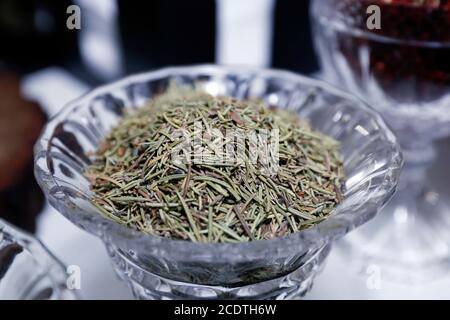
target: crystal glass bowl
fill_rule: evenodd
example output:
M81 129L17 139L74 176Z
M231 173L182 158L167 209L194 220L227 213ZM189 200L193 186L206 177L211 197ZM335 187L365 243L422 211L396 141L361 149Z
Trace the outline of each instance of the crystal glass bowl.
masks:
M32 236L0 219L0 300L71 300L79 298L74 290L69 289L68 284L70 280L65 266L46 249L43 244Z
M450 261L450 204L445 195L439 193L439 187L429 177L428 169L432 166L437 155L432 145L435 140L450 135L450 2L446 1L322 0L314 0L311 7L311 14L316 50L318 54L323 79L361 97L381 113L394 131L401 146L405 160L404 169L396 196L376 219L348 237L345 241L353 264L363 271L370 265L378 265L383 271L383 279L391 281L412 284L424 283L448 274ZM381 29L369 29L367 25L368 17L367 11L370 4L380 7Z
M373 217L394 193L402 163L402 158L395 137L379 115L361 101L321 82L283 71L225 67L202 65L187 67L169 68L133 76L97 89L69 104L49 122L35 148L35 174L50 203L72 222L103 240L120 277L128 281L137 298L247 298L291 298L306 294L329 251L331 242ZM141 233L104 218L90 203L91 193L88 180L83 176L83 170L91 161L89 153L95 150L102 138L121 118L126 109L137 108L153 96L163 92L172 81L187 85L199 84L211 95L227 95L239 98L257 97L274 106L295 110L300 116L309 120L314 127L338 139L342 144L342 151L347 178L345 198L328 219L313 227L282 238L235 244L204 244L162 238Z
M442 1L394 1L372 0L316 0L312 2L311 13L315 44L322 69L323 79L363 98L382 114L393 129L401 143L408 144L416 140L421 141L426 140L427 145L433 139L444 137L450 135L450 66L449 62L450 50L450 6ZM366 11L370 5L377 5L380 9L381 28L371 30L367 28L368 15Z

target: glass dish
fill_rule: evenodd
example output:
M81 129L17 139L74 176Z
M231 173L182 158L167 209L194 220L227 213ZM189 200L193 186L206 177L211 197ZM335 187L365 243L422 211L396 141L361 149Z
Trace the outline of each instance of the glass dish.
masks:
M427 170L433 163L435 156L433 141L450 135L450 6L448 1L426 1L336 0L315 0L312 5L311 12L316 47L322 68L323 79L363 98L382 114L397 136L405 158L405 164L397 195L376 219L345 240L351 259L363 270L373 264L383 270L384 278L395 282L408 283L419 283L431 280L448 272L450 260L450 205L427 180ZM367 29L367 7L375 4L380 8L381 29Z
M1 219L0 220L0 300L70 300L79 298L74 290L68 289L67 282L69 277L63 264L56 258L36 239L23 231L19 230Z
M69 104L49 122L35 148L35 174L51 205L76 225L101 238L105 243L114 266L120 277L128 281L136 297L144 299L213 298L229 299L244 298L249 299L292 298L304 295L311 286L314 277L322 266L332 242L373 217L394 193L402 163L402 157L395 137L378 114L360 100L320 82L285 71L267 70L200 65L196 66L169 68L133 76L99 88ZM282 238L235 244L203 244L162 238L144 234L106 219L90 204L91 193L87 179L83 175L83 170L90 162L89 153L95 150L102 137L119 121L126 109L139 107L151 97L164 91L172 80L179 84L191 85L200 83L204 90L213 95L228 95L238 98L257 97L274 106L295 110L301 116L309 120L314 127L338 139L342 144L342 151L347 178L345 199L328 219L313 227Z

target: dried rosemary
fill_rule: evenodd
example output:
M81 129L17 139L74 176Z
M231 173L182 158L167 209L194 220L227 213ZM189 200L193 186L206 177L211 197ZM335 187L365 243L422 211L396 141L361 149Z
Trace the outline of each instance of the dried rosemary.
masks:
M146 233L174 239L181 239L199 242L239 242L280 237L312 226L325 219L342 199L343 168L339 153L339 143L326 135L311 129L310 125L292 112L268 107L258 100L239 100L228 97L214 97L202 92L180 88L170 88L166 93L155 98L137 111L126 115L97 148L92 165L85 172L94 193L93 202L102 214L117 222Z

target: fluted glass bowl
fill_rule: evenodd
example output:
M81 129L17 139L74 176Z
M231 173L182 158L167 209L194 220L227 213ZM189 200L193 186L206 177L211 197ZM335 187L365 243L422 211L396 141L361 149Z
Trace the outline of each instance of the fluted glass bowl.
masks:
M433 146L433 141L450 135L450 1L326 0L314 0L311 7L311 18L317 52L322 69L321 74L322 78L363 98L382 114L394 130L401 145L405 159L404 173L401 178L397 195L376 220L360 229L346 239L348 252L357 268L364 270L370 265L376 265L383 269L383 278L391 281L405 283L423 283L448 274L450 259L450 205L445 195L438 192L439 188L429 178L428 170L435 162L437 154ZM369 29L367 9L371 5L377 5L380 10L381 29ZM370 246L360 244L370 239Z
M288 298L306 294L329 251L331 242L373 217L392 195L396 187L402 160L395 137L378 114L360 100L320 82L285 71L267 70L201 65L197 66L170 68L132 76L118 82L101 87L70 103L48 123L35 148L35 174L50 203L70 221L102 239L105 243L116 270L121 277L129 282L136 296L140 298ZM326 220L313 227L282 238L235 244L203 244L157 237L141 233L104 218L90 203L91 193L88 180L83 176L84 169L91 161L90 154L109 130L118 123L126 109L138 108L154 95L163 93L172 81L185 85L199 84L211 95L225 95L241 98L255 97L281 108L289 108L310 121L313 127L339 140L347 177L345 199Z
M41 242L32 236L21 230L0 219L0 300L70 300L79 298L75 290L69 285L70 281L66 268L60 261L49 252Z

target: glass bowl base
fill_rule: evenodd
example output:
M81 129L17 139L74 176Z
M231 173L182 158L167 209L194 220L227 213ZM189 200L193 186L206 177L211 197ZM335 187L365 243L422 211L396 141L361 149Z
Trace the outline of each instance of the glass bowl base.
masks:
M290 273L277 278L257 283L240 286L227 287L223 286L214 286L190 283L168 279L151 272L142 269L132 263L116 249L109 245L106 246L113 263L114 268L119 277L124 280L129 284L136 299L147 300L152 300L205 299L210 300L214 299L229 300L244 299L248 300L297 299L302 297L311 289L315 276L322 271L324 265L324 261L331 249L331 245L327 245L308 261L300 267Z
M427 190L422 192L418 197L408 194L408 190L402 190L394 198L381 212L378 216L362 228L351 233L342 242L341 246L359 271L366 274L375 270L379 272L380 279L395 283L406 284L420 284L437 279L448 274L450 261L450 209L450 205L441 198L437 193Z

